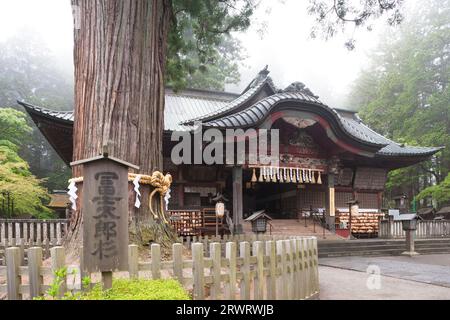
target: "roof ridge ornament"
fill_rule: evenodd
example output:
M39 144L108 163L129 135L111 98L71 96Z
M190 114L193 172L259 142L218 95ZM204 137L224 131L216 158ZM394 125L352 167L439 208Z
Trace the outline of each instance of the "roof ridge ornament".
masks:
M268 65L267 65L260 71L259 71L257 75L250 84L244 92L248 91L247 90L256 86L267 78L270 73L270 72L268 69Z
M288 93L300 93L305 94L314 98L319 99L319 96L315 95L309 88L307 88L305 84L301 82L297 81L290 84L290 85L283 90L283 92Z

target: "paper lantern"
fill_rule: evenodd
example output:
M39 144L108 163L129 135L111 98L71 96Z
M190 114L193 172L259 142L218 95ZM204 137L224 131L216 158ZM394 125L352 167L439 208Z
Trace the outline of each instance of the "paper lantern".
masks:
M223 218L225 211L225 206L223 202L217 202L215 208L216 216L219 218Z

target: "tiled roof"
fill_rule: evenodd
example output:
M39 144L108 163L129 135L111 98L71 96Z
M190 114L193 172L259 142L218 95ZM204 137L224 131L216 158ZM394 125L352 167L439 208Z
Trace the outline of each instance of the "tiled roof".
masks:
M197 90L190 89L176 93L170 89L166 89L165 112L165 130L170 131L182 131L189 130L190 127L179 124L198 115L206 114L222 108L237 96L236 94L217 92L213 91ZM27 109L27 111L37 113L52 119L57 119L65 121L69 123L73 123L74 119L73 111L64 112L60 111L56 111L36 106L20 101L19 103Z
M269 76L267 76L261 80L258 80L255 84L251 86L241 95L232 101L220 108L208 113L201 114L191 118L183 123L192 125L195 121L199 121L203 122L208 121L214 118L222 116L233 111L237 109L250 100L261 90L264 85L268 84L275 93L276 90L272 80Z
M245 127L250 127L256 125L266 117L276 105L283 102L291 101L309 105L313 108L319 108L330 111L334 114L339 124L349 136L361 142L379 146L381 148L376 154L380 156L401 156L432 155L443 148L404 146L382 136L363 124L361 120L354 112L342 110L331 109L316 98L302 93L298 92L296 93L278 93L261 100L243 111L210 121L203 124L206 127L226 128Z
M291 101L298 103L309 108L316 108L332 116L345 134L355 140L380 150L375 154L380 157L401 156L430 156L443 148L404 146L384 137L371 129L362 122L355 112L330 108L314 97L303 92L279 92L257 102L243 110L241 106L255 96L266 83L276 92L275 88L270 77L266 76L256 81L246 89L241 96L234 94L201 90L186 90L176 93L170 89L166 89L165 121L164 128L168 131L184 131L193 129L188 124L193 119L212 119L203 123L204 126L223 128L248 127L255 125L262 121L278 103ZM24 102L19 102L29 113L33 113L70 124L74 121L73 112L59 112L31 105ZM242 111L231 112L238 109Z

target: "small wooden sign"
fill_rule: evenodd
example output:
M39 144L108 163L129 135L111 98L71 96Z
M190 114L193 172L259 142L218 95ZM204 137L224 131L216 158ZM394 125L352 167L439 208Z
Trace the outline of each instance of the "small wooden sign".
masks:
M84 269L89 272L101 272L124 271L128 270L128 246L129 242L128 225L128 169L131 165L117 159L110 158L106 155L73 163L72 165L82 164L84 173L82 202L83 222L83 253Z

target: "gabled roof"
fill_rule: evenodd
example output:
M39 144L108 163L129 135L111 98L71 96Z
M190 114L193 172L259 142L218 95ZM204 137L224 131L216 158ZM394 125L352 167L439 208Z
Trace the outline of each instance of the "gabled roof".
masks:
M263 69L265 70L260 71L257 76L242 93L237 98L220 108L208 113L201 114L188 120L180 123L186 125L192 125L197 121L201 122L205 122L209 121L218 117L226 116L237 112L244 106L256 98L258 94L262 91L264 87L267 87L270 94L274 94L277 90L274 85L272 79L268 75L267 69Z

